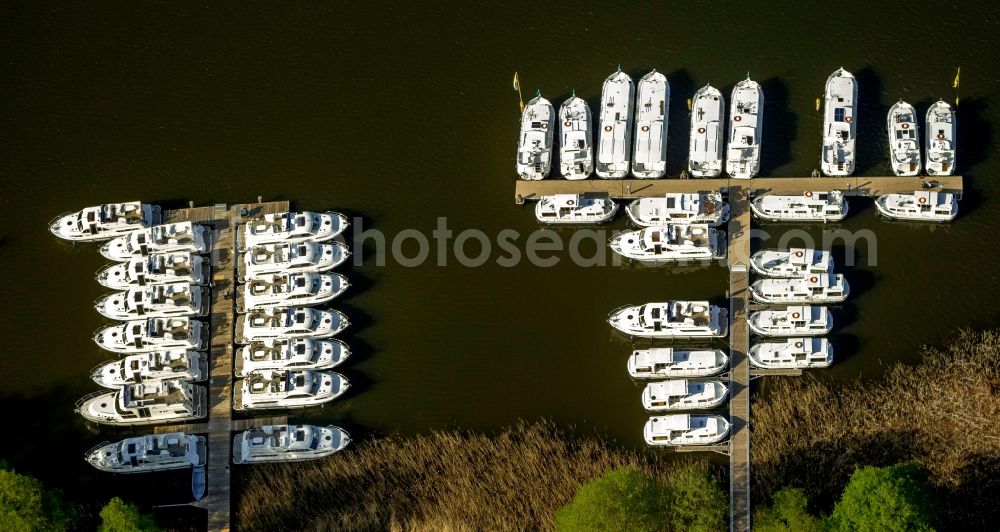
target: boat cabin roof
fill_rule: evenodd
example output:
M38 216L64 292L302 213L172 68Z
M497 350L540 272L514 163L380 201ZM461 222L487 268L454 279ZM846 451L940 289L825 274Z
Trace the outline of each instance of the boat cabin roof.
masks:
M817 266L822 267L828 267L830 262L830 253L826 251L804 248L791 248L789 251L789 263L795 265Z

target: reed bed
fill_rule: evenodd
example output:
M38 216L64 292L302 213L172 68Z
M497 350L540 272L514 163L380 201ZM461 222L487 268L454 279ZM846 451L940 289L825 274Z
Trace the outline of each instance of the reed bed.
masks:
M254 467L243 476L236 524L240 530L364 530L377 529L408 530L553 530L553 512L571 500L578 486L614 468L629 466L659 478L666 478L671 464L662 454L625 450L597 438L571 437L549 422L521 423L494 435L462 432L440 432L410 437L393 436L361 442L328 459L296 464L274 464Z
M818 382L814 379L780 379L753 405L751 458L755 503L766 502L774 491L786 485L801 487L825 510L838 497L854 468L865 465L883 466L913 459L927 469L945 507L945 519L952 525L994 526L1000 516L1000 507L994 503L1000 495L1000 396L1000 329L979 332L963 331L947 346L924 349L922 362L918 366L894 365L882 382L858 382L848 385Z

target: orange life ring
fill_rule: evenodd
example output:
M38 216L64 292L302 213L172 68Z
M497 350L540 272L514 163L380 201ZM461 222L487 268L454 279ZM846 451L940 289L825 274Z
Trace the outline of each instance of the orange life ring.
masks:
M917 199L920 204L923 204L927 202L927 199L924 197L921 197Z
M642 131L645 132L649 131L649 126L647 125L643 125L641 128Z
M937 136L938 139L944 139L945 137L944 133L939 133Z
M737 122L741 121L742 117L740 115L736 115L734 118L734 121Z
M801 348L803 347L803 343L800 341L799 341L795 343L795 347L797 348Z
M811 198L813 195L814 194L810 191L806 191L805 193L804 191L804 196L808 198Z
M540 124L541 129L547 129L548 125L549 124L544 122Z
M800 258L805 254L801 251L797 251L794 253L796 257L800 257Z
M852 118L851 116L847 116L846 118L845 116L845 122L850 123L852 122Z
M794 312L791 314L793 319L797 319L801 316L800 315L798 312Z
M909 128L909 123L905 123L901 124L901 129L905 130Z
M814 276L811 276L809 280L810 283L814 283L818 282L818 277Z
M565 123L564 121L564 126L569 127L572 125L572 122L568 120Z
M604 128L604 131L609 132L611 132L613 129L614 128L610 125L606 125Z
M701 134L705 133L705 128L699 128L698 131L699 134Z

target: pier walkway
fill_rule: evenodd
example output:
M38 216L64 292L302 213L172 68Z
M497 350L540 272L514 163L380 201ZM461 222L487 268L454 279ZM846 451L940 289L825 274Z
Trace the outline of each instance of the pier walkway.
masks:
M728 227L729 242L727 253L730 276L729 296L730 304L729 312L730 320L729 338L730 342L730 421L731 425L730 456L730 529L734 531L749 530L750 516L750 468L749 457L750 435L750 364L747 355L749 348L749 330L748 326L750 235L751 213L749 207L749 189L738 186L729 187L731 215Z
M203 433L207 435L206 496L192 505L206 510L208 514L208 531L229 530L231 526L230 468L232 432L260 424L287 424L287 418L282 416L248 420L232 420L233 365L236 285L235 280L237 260L234 237L241 222L257 215L288 211L290 206L288 201L260 203L220 205L166 211L164 218L166 223L189 221L205 225L211 247L211 314L210 318L211 340L209 356L210 371L209 384L209 413L207 422L156 427L156 433L182 431L190 433Z

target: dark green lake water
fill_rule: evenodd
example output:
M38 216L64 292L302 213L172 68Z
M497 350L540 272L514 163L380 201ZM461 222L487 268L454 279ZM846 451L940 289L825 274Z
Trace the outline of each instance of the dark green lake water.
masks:
M819 157L821 115L814 108L827 76L840 65L857 74L860 89L858 174L887 175L884 113L901 97L924 109L938 97L953 98L954 67L962 65L958 160L968 188L957 222L940 228L879 222L869 200L852 201L852 215L838 228L875 231L878 262L864 249L860 267L844 268L855 294L837 313L836 363L816 376L837 381L879 377L887 363L917 361L919 346L945 341L956 328L994 322L998 309L996 177L1000 170L995 141L1000 64L995 48L1000 10L991 1L960 4L797 3L735 4L730 8L640 2L607 9L603 3L574 2L505 6L458 2L397 4L146 4L5 2L0 22L0 245L3 354L0 358L0 398L6 407L7 437L0 439L0 457L76 493L119 492L142 483L94 472L80 458L89 446L130 432L90 428L72 412L73 401L96 388L87 372L110 356L93 345L89 334L104 322L90 306L104 291L92 278L103 262L93 246L70 246L48 235L45 224L58 213L97 203L137 198L170 206L275 199L293 199L299 209L341 209L391 238L407 228L430 234L442 216L454 232L475 228L492 237L509 228L525 237L538 227L528 207L512 203L518 112L510 77L517 70L527 94L537 87L557 105L575 88L578 95L595 102L604 78L618 65L635 76L657 67L672 84L670 175L686 164L686 98L708 81L727 94L749 69L765 90L763 174L777 176L809 175ZM424 265L410 269L390 260L381 268L367 252L364 265L346 271L356 288L336 305L356 323L345 337L357 353L342 371L355 383L351 395L303 418L343 424L360 440L370 434L410 434L444 428L490 429L541 416L637 447L645 414L624 367L630 344L604 324L606 313L622 304L674 298L723 298L725 270L575 266L565 254L555 267L499 266L492 259L482 267ZM180 477L160 499L183 500L186 480Z

